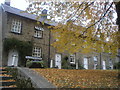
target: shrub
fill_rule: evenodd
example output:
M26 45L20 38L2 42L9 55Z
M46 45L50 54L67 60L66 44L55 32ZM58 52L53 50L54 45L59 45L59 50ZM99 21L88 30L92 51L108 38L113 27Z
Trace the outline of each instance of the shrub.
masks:
M66 55L62 60L62 68L65 69L69 69L70 67L69 60L68 62L68 57Z
M43 61L34 61L30 60L32 61L28 60L27 59L26 66L26 67L33 68L44 68L45 66Z
M24 66L25 66L26 61L25 56L28 56L32 54L32 51L33 45L32 41L21 41L15 38L6 38L4 42L4 49L8 54L9 50L14 49L18 51L19 53L20 58L18 59L20 59L19 62L20 60L19 65Z
M114 69L120 69L120 62L116 63L114 65Z
M20 75L20 73L18 73L18 69L16 68L6 68L6 69L8 73L8 74L12 75L13 79L16 81L15 85L16 85L18 89L17 90L26 90L28 88L31 90L35 90L32 83L30 78L25 78L25 77ZM19 89L19 88L20 88L21 89Z

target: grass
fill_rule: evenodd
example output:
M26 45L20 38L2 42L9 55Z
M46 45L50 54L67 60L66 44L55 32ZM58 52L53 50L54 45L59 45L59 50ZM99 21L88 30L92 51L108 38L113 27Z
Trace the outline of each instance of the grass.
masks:
M116 70L75 70L59 69L32 69L44 77L52 83L59 88L118 88L120 84L120 81L118 79L118 71Z

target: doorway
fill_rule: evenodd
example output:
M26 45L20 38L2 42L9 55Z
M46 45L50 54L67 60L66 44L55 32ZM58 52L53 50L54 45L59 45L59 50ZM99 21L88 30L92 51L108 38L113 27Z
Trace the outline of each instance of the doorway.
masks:
M59 68L60 70L61 68L61 54L55 54L55 66Z
M84 58L84 68L87 69L88 69L88 58Z
M10 50L8 54L8 66L18 66L18 52L15 50Z

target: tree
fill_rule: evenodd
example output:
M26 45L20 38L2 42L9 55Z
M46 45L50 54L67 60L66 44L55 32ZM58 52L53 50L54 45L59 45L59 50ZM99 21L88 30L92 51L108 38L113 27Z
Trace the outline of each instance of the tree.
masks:
M120 36L120 1L118 2L117 2L114 0L114 2L116 7L117 17L118 15L117 19L117 23L119 28L118 27L118 32L117 41L119 42L118 47L118 51L119 63L120 61L120 38L119 40ZM120 78L120 73L119 76Z
M48 15L50 20L56 21L59 23L58 26L53 27L53 28L52 32L54 37L56 40L57 41L52 44L56 49L57 47L58 52L62 52L67 51L70 53L81 52L81 53L85 53L98 52L98 53L103 52L111 53L116 55L118 47L119 41L118 43L117 38L119 34L117 25L115 25L114 17L113 15L115 12L115 6L113 2L107 2L108 0L101 2L97 2L97 0L85 2L87 1L83 0L80 2L76 1L72 2L40 2L36 1L31 3L26 11L33 14L35 14L39 17L36 19L39 19L42 14L41 15L42 8L43 10L43 5L47 7L49 5ZM31 0L33 1L35 0Z

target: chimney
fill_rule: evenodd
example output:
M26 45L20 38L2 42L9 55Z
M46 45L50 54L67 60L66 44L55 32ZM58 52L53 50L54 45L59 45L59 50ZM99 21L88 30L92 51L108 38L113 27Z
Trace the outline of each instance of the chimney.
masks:
M10 1L12 0L5 0L5 3L3 3L7 5L10 6Z
M45 20L46 18L47 20L47 11L48 10L44 9L41 14L42 14L41 18Z

